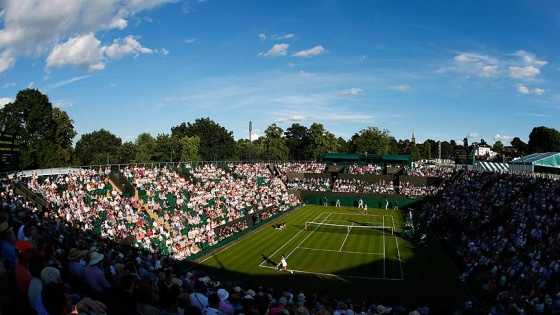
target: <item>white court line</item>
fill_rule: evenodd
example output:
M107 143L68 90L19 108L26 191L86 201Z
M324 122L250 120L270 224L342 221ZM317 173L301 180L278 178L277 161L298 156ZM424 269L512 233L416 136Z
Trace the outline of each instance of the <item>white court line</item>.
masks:
M341 252L344 245L347 239L350 234L350 229L351 229L350 227L347 231L346 237L345 238L339 250L339 252ZM355 225L354 224L353 222L351 226Z
M310 250L315 251L336 252L341 253L359 254L368 255L382 255L382 253L364 252L347 251L335 250L323 249L304 247L299 247L298 249Z
M273 253L268 257L272 257L275 255L283 248L288 244L301 233L305 230L301 230L297 233L296 234ZM296 248L292 251L286 256L285 255L286 260L297 248L297 245ZM267 261L265 260L259 264L259 267L266 267L262 265ZM324 213L322 213L318 215L314 220L321 216ZM306 240L311 234L309 234L302 242ZM329 213L329 216L322 221L324 221L333 213ZM300 242L300 244L298 246L302 244Z

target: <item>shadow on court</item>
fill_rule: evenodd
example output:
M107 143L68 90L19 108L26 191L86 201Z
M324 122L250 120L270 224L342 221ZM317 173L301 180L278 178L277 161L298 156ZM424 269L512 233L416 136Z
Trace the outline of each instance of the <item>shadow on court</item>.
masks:
M275 266L278 264L274 261L270 259L270 258L263 254L261 254L262 257L264 261L266 261L268 265Z

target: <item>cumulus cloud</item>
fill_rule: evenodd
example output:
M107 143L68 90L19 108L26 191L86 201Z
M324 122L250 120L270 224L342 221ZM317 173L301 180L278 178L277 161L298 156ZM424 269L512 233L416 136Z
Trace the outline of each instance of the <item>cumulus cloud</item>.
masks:
M95 1L91 0L69 1L20 0L5 2L0 15L0 45L1 49L0 58L0 74L13 66L18 58L23 57L41 58L48 56L48 64L58 67L65 65L75 66L92 70L104 68L103 62L96 58L100 56L100 43L96 38L95 34L103 32L104 39L113 40L107 36L109 30L124 30L128 25L130 20L137 17L137 14L163 4L174 2L176 0L119 1ZM93 49L88 56L85 50L86 46ZM63 48L71 48L71 53L62 52ZM64 57L70 58L65 61L57 57ZM80 62L79 57L86 57Z
M314 74L312 73L301 70L300 72L299 70L299 74L300 76L309 77L314 76Z
M2 97L4 98L0 98L0 109L4 107L5 105L14 101L14 99L7 97Z
M341 93L344 95L357 95L362 93L364 91L360 88L355 88L355 87L350 89L344 90Z
M264 33L260 33L258 36L260 40L265 40L266 39L266 35Z
M545 91L544 89L538 88L529 89L527 86L523 85L518 85L517 90L519 92L523 94L528 94L543 95Z
M505 144L509 144L513 139L515 137L503 135L497 134L494 136L494 140L496 141L500 141Z
M283 44L275 44L270 50L265 53L261 53L258 55L273 58L279 56L285 56L287 55L287 51L289 47L289 44L281 43Z
M530 93L529 89L525 86L523 85L521 85L517 87L518 92L523 93L521 94L526 94Z
M450 68L462 72L466 72L473 75L481 77L492 77L497 76L498 72L498 60L492 57L484 55L472 53L462 53L455 56L454 59L455 63L455 67ZM441 68L437 71L442 72L446 71L446 68Z
M522 67L516 66L511 66L509 67L510 73L510 77L515 78L533 78L539 74L540 73L540 69L533 66L526 66Z
M51 52L47 58L47 67L63 67L69 65L80 68L85 68L89 71L101 70L105 68L105 64L108 59L119 59L129 55L136 56L140 54L152 53L153 50L143 47L134 36L129 36L123 39L115 39L110 46L102 46L99 40L95 37L93 33L89 33L82 36L70 38L64 43L55 45Z
M325 54L325 49L320 45L319 45L312 48L306 50L302 50L297 52L293 54L293 56L300 57L308 58L323 54L324 52Z
M480 138L480 135L479 134L475 132L472 132L468 134L467 137L468 138Z
M299 122L304 121L305 119L305 117L301 115L292 115L294 116L286 117L281 117L274 120L274 122L280 123Z

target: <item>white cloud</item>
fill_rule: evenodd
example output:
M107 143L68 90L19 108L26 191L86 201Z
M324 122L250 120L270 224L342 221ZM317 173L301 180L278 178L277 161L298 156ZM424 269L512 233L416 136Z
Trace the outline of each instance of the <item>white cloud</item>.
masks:
M36 82L33 81L29 82L29 83L27 87L28 88L34 88L32 87L36 84L34 83Z
M91 70L103 68L103 64L98 62L87 63L97 57L99 44L89 47L94 49L89 56L84 51L72 46L73 52L87 59L80 62L78 55L66 54L60 51L60 47L67 47L79 44L95 44L92 40L98 32L103 32L103 37L110 41L107 31L115 29L123 30L128 26L130 19L135 18L138 13L148 10L166 3L176 2L176 0L152 0L144 1L130 0L122 1L118 0L96 1L89 0L71 1L17 0L19 1L4 1L1 13L0 46L2 50L0 57L0 74L13 66L18 58L25 56L36 58L50 57L49 62L54 66L70 65L87 68ZM65 55L71 60L63 61L55 57Z
M319 45L310 49L304 50L302 50L293 54L293 56L300 57L308 58L323 54L324 52L325 54L325 49L320 45Z
M310 77L315 75L312 73L301 70L300 72L299 70L299 75L306 77Z
M283 117L275 119L274 122L280 123L299 122L304 121L305 119L305 117L301 115L292 115L294 116L287 117Z
M68 65L82 68L86 68L90 71L104 68L104 65L101 61L103 54L102 50L100 46L100 41L96 39L93 33L90 33L82 36L70 38L64 43L55 45L55 46L47 58L47 67L62 67Z
M510 77L513 78L533 78L540 73L540 69L535 67L531 65L523 67L515 66L511 66L509 67L510 73Z
M513 54L513 55L517 56L521 58L524 64L539 67L541 67L547 64L548 62L544 60L537 60L535 54L522 50L520 50Z
M266 35L264 33L260 33L258 36L260 40L265 40L266 39Z
M16 86L16 83L14 82L10 82L12 83L7 83L2 86L2 89L11 88Z
M185 43L190 44L194 43L195 41L196 43L196 38L189 38L191 39L187 39L186 38Z
M125 56L152 53L153 50L143 47L134 36L128 36L123 39L115 39L110 46L101 46L99 40L95 37L93 33L89 33L82 36L70 38L64 44L56 44L47 58L47 67L62 67L69 65L80 68L85 68L89 71L104 70L107 59L119 59Z
M258 55L273 58L279 56L285 56L287 55L287 51L289 47L289 44L283 44L275 44L270 50L265 53L261 53Z
M498 60L489 56L472 53L462 53L454 57L455 65L451 70L455 70L478 76L487 78L490 77L494 77L498 75ZM445 68L440 68L437 72L444 72L448 70Z
M341 93L344 95L357 95L362 93L364 91L360 88L355 88L355 87L347 90L343 90Z
M528 94L543 95L545 92L545 90L540 88L533 88L532 90L527 87L528 86L522 85L520 85L517 87L517 91L523 94Z
M392 86L388 88L392 90L402 91L406 91L410 90L410 86L406 85L400 85L396 86Z
M480 135L479 134L475 132L472 132L468 134L467 138L480 138Z
M494 136L494 140L497 141L501 141L505 145L509 145L511 141L512 141L514 137L510 136L503 135L497 134Z
M295 39L295 34L291 33L289 34L284 35L283 34L282 39L290 40L291 39Z
M521 94L526 94L530 93L530 91L527 87L523 85L519 85L517 88L518 92L523 93Z
M75 77L61 81L55 83L47 86L44 90L49 91L55 88L67 85L68 84L89 78L90 77L92 77L88 75L84 76Z
M7 97L2 97L4 98L0 98L0 109L4 107L5 105L14 101L14 99Z

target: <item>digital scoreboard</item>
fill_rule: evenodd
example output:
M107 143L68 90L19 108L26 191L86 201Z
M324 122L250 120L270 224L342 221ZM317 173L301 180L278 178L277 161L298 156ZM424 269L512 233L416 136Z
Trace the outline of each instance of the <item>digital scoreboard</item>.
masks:
M4 172L17 171L19 167L20 149L20 139L19 135L4 132L0 132L0 173Z

